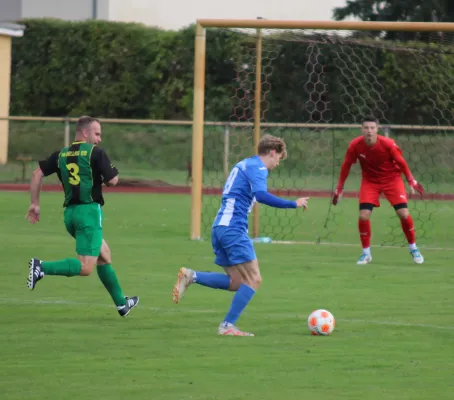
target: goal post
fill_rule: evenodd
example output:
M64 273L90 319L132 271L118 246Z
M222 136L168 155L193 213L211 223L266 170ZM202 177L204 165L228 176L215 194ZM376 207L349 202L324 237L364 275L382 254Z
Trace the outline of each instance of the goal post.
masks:
M445 189L449 182L448 176L454 169L450 147L437 159L435 152L443 147L440 143L446 140L451 144L454 116L454 84L449 67L454 65L454 23L325 21L198 19L196 26L195 40L192 157L191 217L190 238L196 240L204 237L220 204L220 196L227 169L240 159L252 155L263 132L280 135L288 143L290 163L285 176L276 183L276 194L291 197L305 194L318 196L322 192L331 191L339 172L340 163L349 140L359 134L359 120L367 113L374 114L383 125L382 133L394 137L404 148L404 155L413 159L411 166L415 175L428 183L430 195L422 202L415 198L412 206L422 222L416 227L424 234L435 221L436 200L450 198ZM232 116L229 121L216 121L227 133L214 136L209 122L205 121L206 93L206 42L212 28L244 33L251 44L242 48L246 57L235 60L235 78L232 84ZM398 74L410 74L418 71L401 71L401 65L422 62L420 70L427 74L439 69L440 78L429 85L424 82L424 76L412 76L415 85L408 89L415 96L424 89L434 95L427 95L427 103L419 106L431 114L429 119L418 121L418 110L414 110L416 121L402 123L392 108L399 108L386 95L391 88L398 93L401 84ZM298 92L287 106L308 116L297 121L294 117L281 122L273 94L286 80L279 75L280 59L292 55L278 50L288 41L304 45L305 52L296 68L302 68L300 87L288 87ZM277 211L273 214L267 214L255 203L250 229L252 237L267 234L273 225L273 240L293 239L287 234L299 229L299 223L289 211ZM327 193L324 200L316 205L323 217L318 218L301 237L314 237L314 242L320 242L320 231L324 231L324 239L331 237L335 230L342 230L342 224L357 222L344 217L354 213L345 206L330 207ZM408 40L402 33L438 35L443 49L439 49L429 41L419 43L412 35ZM403 244L396 227L383 222L390 238L381 238L381 244ZM293 161L305 156L313 162L318 153L326 158L315 165L302 165ZM203 160L218 153L211 144L217 138L223 155L209 162L218 166L209 165ZM402 38L385 42L384 33L398 32ZM343 105L339 110L332 110L333 96ZM433 147L434 152L424 157L416 153ZM216 199L204 204L202 198L216 194ZM208 133L211 147L203 149ZM301 103L294 103L300 93ZM219 169L219 177L214 177L214 171ZM439 163L446 164L446 170L440 167ZM374 60L376 52L381 56ZM356 229L346 226L351 232ZM268 121L266 115L273 114Z
M202 207L203 175L203 144L204 122L204 110L205 98L204 94L205 83L206 33L205 26L198 22L196 26L195 45L194 76L194 91L192 155L193 163L193 170L191 196L191 239L196 240L201 239L201 219ZM260 139L261 113L261 74L256 71L261 71L262 51L262 40L260 27L257 29L256 52L256 64L255 69L256 73L255 90L255 94L253 149L256 148ZM224 178L227 179L228 173L228 154L229 150L228 146L229 134L227 130L224 136L225 143L224 156ZM257 236L259 231L258 204L255 204L253 212L253 221L254 236Z
M255 155L258 144L260 140L261 116L261 85L262 63L262 33L261 29L257 29L256 50L255 80L254 105L254 117L253 146L253 150L252 155ZM258 203L255 203L253 209L253 237L259 237L259 207Z
M205 65L206 35L205 28L200 24L196 24L195 45L194 70L194 96L193 119L192 152L192 178L191 201L191 239L201 239L201 233L202 193L203 165L203 144L204 124L205 84Z

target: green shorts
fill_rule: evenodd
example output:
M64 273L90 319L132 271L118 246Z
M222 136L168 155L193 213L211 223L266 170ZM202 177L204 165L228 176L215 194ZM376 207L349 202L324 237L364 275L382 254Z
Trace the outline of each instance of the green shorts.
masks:
M70 205L64 211L64 222L67 230L76 240L76 251L78 255L84 256L99 256L102 244L103 235L102 231L103 213L101 206L97 203L89 203L91 204Z

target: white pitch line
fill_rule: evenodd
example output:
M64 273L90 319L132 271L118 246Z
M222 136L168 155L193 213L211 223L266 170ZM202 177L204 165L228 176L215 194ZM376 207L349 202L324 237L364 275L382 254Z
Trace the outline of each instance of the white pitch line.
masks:
M4 304L21 305L31 304L40 305L53 305L82 306L84 307L89 306L97 308L114 308L114 305L102 304L99 303L95 304L87 302L80 302L58 299L40 299L32 300L8 298L0 298L0 303ZM454 326L441 326L429 324L409 323L398 321L362 320L364 319L350 319L336 318L336 321L357 324L369 324L408 327L416 327L432 329L445 330L454 331ZM204 314L219 314L220 310L206 309L196 309L176 308L172 309L168 308L151 307L147 307L139 303L138 307L142 309L153 311L159 313L181 313ZM264 317L262 318L281 319L294 318L306 320L307 316L295 313L254 313L254 315Z
M277 240L273 240L268 244L274 244L297 245L312 245L316 246L317 245L328 246L351 247L359 247L358 243L356 244L350 243L328 242L323 242L317 243L313 241L291 241ZM443 250L450 251L454 251L454 248L445 247L429 247L421 246L420 249L423 250L434 250L439 251ZM408 247L405 245L401 246L393 245L371 245L372 248L389 248L402 249L402 248L406 249Z

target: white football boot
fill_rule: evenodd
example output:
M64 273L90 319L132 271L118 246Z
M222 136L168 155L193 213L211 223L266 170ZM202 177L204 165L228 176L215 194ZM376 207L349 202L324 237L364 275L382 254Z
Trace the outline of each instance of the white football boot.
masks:
M372 261L372 257L371 254L362 253L360 257L357 262L358 265L364 265L370 263Z
M193 283L195 271L183 267L179 269L176 283L173 289L173 299L174 303L178 303L183 296L187 288Z
M413 261L417 264L422 264L424 261L424 259L422 255L419 250L420 249L412 249L414 250L410 250L410 253L413 258Z
M242 336L242 337L246 336L251 337L256 335L253 334L248 332L244 332L239 329L234 325L230 323L222 322L219 326L217 331L218 335L227 336Z

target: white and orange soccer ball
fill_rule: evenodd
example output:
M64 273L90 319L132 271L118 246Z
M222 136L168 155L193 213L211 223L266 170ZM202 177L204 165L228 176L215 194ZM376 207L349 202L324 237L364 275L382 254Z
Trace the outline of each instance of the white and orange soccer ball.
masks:
M328 310L322 309L317 309L310 314L308 318L308 327L312 335L320 335L327 336L331 334L335 327L335 319L333 315Z

